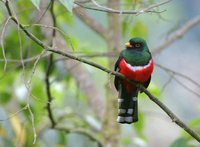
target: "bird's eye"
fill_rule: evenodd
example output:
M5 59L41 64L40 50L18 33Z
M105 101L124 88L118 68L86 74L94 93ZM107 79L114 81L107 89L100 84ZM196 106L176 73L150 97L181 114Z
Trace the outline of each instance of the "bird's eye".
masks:
M141 47L141 44L140 43L136 43L135 46L137 48Z

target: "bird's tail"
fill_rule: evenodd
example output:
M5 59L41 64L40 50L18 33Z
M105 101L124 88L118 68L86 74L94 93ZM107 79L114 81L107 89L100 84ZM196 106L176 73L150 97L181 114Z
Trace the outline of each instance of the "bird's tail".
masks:
M129 124L135 122L139 121L138 120L138 101L137 97L138 95L138 91L136 90L131 93L127 93L126 91L120 83L121 88L120 86L119 89L119 94L118 101L119 105L118 114L117 122L121 123L125 123Z

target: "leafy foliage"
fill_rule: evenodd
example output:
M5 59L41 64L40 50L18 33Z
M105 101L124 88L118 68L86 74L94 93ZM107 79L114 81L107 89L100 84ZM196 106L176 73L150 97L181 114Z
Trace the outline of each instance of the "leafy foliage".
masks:
M101 95L100 96L106 103L106 90L108 86L111 87L111 78L106 78L107 74L101 72L89 66L78 63L70 68L66 69L66 64L70 64L69 59L54 55L53 62L49 78L53 101L49 102L47 96L47 92L45 84L49 53L40 54L44 50L34 42L16 25L10 21L5 28L1 27L8 15L4 9L0 9L0 32L4 29L6 35L1 38L4 44L6 58L8 62L4 61L3 51L0 52L0 117L1 121L0 126L0 146L6 146L13 147L17 145L22 146L55 146L62 147L67 146L72 147L89 146L94 147L98 146L96 142L83 133L93 132L92 137L96 137L101 141L104 137L102 134L104 128L102 126L103 118L99 118L92 108L87 96L83 91L83 84L87 85L89 83L78 83L72 74L73 70L80 66L87 72L91 80L97 88ZM114 62L117 57L109 56L103 56L91 57L92 54L100 54L106 52L110 52L105 41L96 34L93 30L87 27L81 28L86 25L73 14L74 0L59 0L59 2L55 1L54 6L54 11L56 18L57 27L56 31L64 40L69 50L62 49L64 52L71 53L77 56L81 56L105 67L111 69L108 64L109 61ZM41 21L45 21L45 19L50 19L45 15L49 13L49 5L40 17L37 9L40 9L40 3L45 1L35 0L28 1L24 0L19 1L13 1L13 7L18 19L28 31L35 35L39 39L46 44L51 45L53 27L40 25ZM151 37L148 24L143 20L131 15L121 17L121 24L123 36L122 40L127 40L127 37L141 37L147 39ZM125 130L132 135L116 134L121 136L121 144L124 146L131 146L135 143L134 139L148 143L148 139L146 134L146 130L147 113L139 112L139 122L121 128ZM141 1L143 0L122 0L120 9L139 9L149 5L155 3L155 0ZM189 145L193 138L186 133L182 133L179 138L172 143L170 147L185 147ZM65 132L52 129L47 110L47 103L51 103L52 112L59 126L68 128L69 130ZM107 27L107 15L99 13L93 13L93 11L87 11L90 16L105 27ZM153 94L159 98L161 95L160 87L153 80L148 89ZM199 128L200 124L200 119L198 118L191 121L190 126L200 134ZM35 145L33 145L33 123L32 118L34 118L34 124L38 137ZM27 108L27 103L35 116L31 116L30 112ZM85 78L84 74L78 71L79 76L83 79ZM44 31L50 34L48 37L44 37ZM141 99L147 96L143 94L140 94ZM75 129L75 132L80 129L80 133L72 133ZM146 104L141 104L144 109L146 108ZM98 1L102 3L102 6L106 1ZM92 93L93 98L97 93ZM7 67L4 71L5 63ZM81 34L83 30L85 34ZM103 117L107 117L106 113ZM23 58L24 62L20 59ZM2 51L2 45L0 48ZM114 122L115 120L109 120Z

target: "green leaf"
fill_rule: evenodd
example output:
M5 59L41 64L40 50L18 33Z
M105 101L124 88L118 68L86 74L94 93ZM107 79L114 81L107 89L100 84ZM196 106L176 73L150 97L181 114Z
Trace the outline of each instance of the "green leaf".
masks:
M131 139L126 137L127 138L122 138L122 140L121 141L123 145L128 145L132 144L132 140Z
M0 104L5 104L9 102L11 98L11 92L3 91L5 92L0 92Z
M31 0L31 1L37 9L39 9L40 1L41 0Z
M57 20L59 23L59 25L60 23L62 27L63 25L62 24L66 25L66 24L70 26L73 26L74 22L73 20L73 16L69 13L64 13L63 15L59 15L57 16ZM54 6L55 12L61 12L66 11L66 8L61 5L56 5Z
M193 120L192 120L189 125L189 126L193 128L194 127L196 127L200 126L200 118L198 118Z
M75 37L71 36L66 38L65 36L66 41L69 47L74 51L77 51L75 50L79 47L78 44L79 42L78 41Z
M64 147L65 144L66 146L67 142L67 137L66 137L64 132L58 132L59 138L59 146L57 146L58 147L60 146L61 147L63 146Z
M170 147L188 147L186 139L182 138L179 138L173 142Z
M74 2L74 0L59 0L70 13L72 13L73 6Z
M147 39L148 35L148 29L141 21L137 21L132 28L131 33L132 36L130 37L140 37L146 39Z

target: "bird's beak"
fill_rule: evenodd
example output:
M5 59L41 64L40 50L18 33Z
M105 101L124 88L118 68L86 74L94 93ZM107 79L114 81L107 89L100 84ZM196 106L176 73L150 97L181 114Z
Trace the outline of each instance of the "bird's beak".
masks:
M128 42L125 44L126 48L131 48L133 46L129 43L131 42Z

